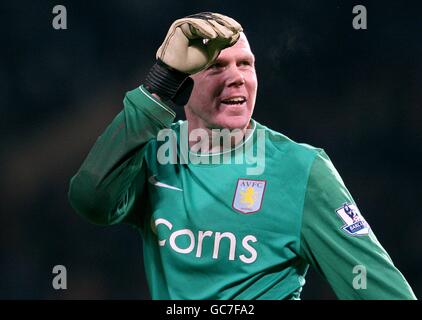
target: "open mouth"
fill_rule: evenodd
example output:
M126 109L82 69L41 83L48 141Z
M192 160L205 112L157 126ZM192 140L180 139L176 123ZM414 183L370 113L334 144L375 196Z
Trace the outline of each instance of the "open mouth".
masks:
M246 97L242 96L234 96L229 98L221 100L222 105L223 104L230 105L240 105L246 102L247 101Z

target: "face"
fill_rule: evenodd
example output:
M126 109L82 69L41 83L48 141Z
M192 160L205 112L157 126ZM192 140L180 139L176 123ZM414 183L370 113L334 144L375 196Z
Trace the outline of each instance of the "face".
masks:
M202 128L213 129L211 128L244 129L248 127L255 103L257 90L257 79L254 64L255 60L246 37L242 32L241 36L235 45L229 48L222 50L219 56L209 68L191 76L194 81L194 86L189 101L185 107L186 117L189 122L189 129Z

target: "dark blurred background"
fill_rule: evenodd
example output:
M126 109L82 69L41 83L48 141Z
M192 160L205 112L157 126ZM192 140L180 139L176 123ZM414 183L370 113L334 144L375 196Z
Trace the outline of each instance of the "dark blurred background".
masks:
M68 183L100 133L120 110L125 92L139 85L155 59L155 53L173 20L196 12L207 11L220 12L233 17L242 23L257 59L259 90L254 119L298 141L324 148L330 156L364 215L397 266L408 280L418 297L422 297L421 217L418 202L422 197L420 160L422 155L422 6L417 1L316 1L302 0L225 2L216 6L216 1L125 1L3 1L0 5L0 32L2 44L0 52L1 141L0 160L1 188L0 299L149 299L143 268L141 237L129 226L98 227L87 222L72 211L67 200ZM335 299L333 292L320 276L311 269L302 299ZM53 266L60 264L67 267L67 290L54 290L51 283ZM365 5L368 11L368 30L354 30L352 8L358 4ZM67 30L54 30L52 8L59 3L67 8Z

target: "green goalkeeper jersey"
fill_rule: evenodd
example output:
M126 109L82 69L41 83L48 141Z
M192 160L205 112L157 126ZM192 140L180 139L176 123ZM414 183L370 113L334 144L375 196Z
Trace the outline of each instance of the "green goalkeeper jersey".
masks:
M416 299L411 288L376 238L324 150L298 143L252 120L250 135L232 150L218 154L195 154L188 150L188 159L182 144L187 122L173 123L175 115L171 109L153 97L142 86L126 94L123 109L99 138L70 184L69 198L74 210L96 224L130 223L138 229L142 237L145 271L152 299L298 299L304 283L308 265L314 267L329 283L339 299ZM264 155L260 170L250 175L247 170L252 166L250 159L260 151ZM165 163L159 162L159 153L172 156L178 161ZM239 149L245 160L236 163L234 158ZM163 132L167 132L167 139L158 139ZM260 136L263 140L262 146L258 145Z

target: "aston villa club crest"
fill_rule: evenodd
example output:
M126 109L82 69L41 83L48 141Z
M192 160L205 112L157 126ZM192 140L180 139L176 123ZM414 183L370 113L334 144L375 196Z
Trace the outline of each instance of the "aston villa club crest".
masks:
M266 180L258 180L238 179L235 193L234 195L232 207L237 211L246 214L250 214L258 211L261 209L266 186Z
M336 210L337 214L341 217L345 224L342 228L347 234L355 236L367 235L370 229L369 225L363 217L356 206L348 203L344 203L343 206Z

